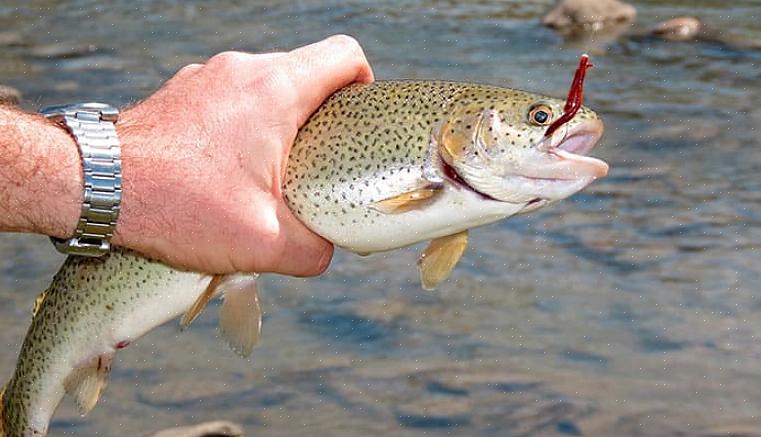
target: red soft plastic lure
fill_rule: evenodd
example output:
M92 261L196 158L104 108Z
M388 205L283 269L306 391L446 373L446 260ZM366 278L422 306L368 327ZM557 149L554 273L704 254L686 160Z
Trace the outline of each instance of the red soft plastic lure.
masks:
M580 58L579 65L576 71L568 94L563 113L555 122L550 125L545 134L545 138L551 136L554 131L572 119L581 107L583 103L583 87L586 70L593 66L589 61L589 55L583 54Z

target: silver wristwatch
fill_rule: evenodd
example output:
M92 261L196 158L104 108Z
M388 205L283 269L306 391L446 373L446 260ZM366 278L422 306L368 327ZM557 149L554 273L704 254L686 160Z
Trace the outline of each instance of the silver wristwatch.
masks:
M45 107L40 112L48 118L62 124L72 135L78 144L84 171L84 199L79 220L74 235L68 239L51 238L58 251L66 254L96 257L108 252L120 210L122 185L122 179L120 145L115 128L115 123L118 118L118 110L108 105L100 103L85 103L80 104Z

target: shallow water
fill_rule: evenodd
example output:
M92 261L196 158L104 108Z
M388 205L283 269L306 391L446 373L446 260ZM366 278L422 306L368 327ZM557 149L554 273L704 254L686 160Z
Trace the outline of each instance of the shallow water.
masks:
M761 120L761 53L710 43L674 43L628 40L610 43L566 42L537 23L551 1L277 2L123 2L107 7L92 1L4 1L0 8L0 81L22 90L27 108L68 101L102 100L125 104L146 96L181 66L229 49L260 51L295 47L341 31L360 39L379 78L431 78L478 81L564 96L580 51L591 49L595 66L588 76L587 104L603 115L607 132L595 154L611 162L611 175L568 201L471 232L472 244L451 280L434 293L418 287L414 263L420 247L363 258L339 252L326 276L309 280L269 277L262 292L266 315L262 341L251 360L239 360L217 337L215 307L203 314L188 332L179 333L175 323L157 329L118 355L110 385L96 410L81 419L67 399L52 423L51 435L140 435L168 426L218 418L242 422L250 434L277 435L439 434L496 435L761 435L761 302L757 277L761 270L761 143L757 136ZM62 259L42 237L1 235L0 246L0 379L10 375L36 293L45 287ZM676 15L696 15L730 38L761 39L761 2L682 1L634 1L640 13L633 33Z

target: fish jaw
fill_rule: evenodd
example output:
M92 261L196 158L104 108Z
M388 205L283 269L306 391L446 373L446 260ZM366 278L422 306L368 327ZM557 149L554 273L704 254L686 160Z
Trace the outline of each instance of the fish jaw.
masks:
M534 183L537 198L550 201L562 200L583 189L594 181L607 175L609 168L607 163L599 159L584 155L592 150L601 137L604 129L603 123L598 119L583 122L566 131L558 142L555 135L538 148L532 150L531 155L521 164L519 173L515 176L526 180L518 182L527 185L523 188L530 191L530 185Z
M592 149L602 136L604 124L597 118L592 118L558 130L535 146L513 152L509 159L502 159L498 156L489 156L489 146L482 144L482 135L474 138L474 150L479 151L471 155L469 160L455 158L443 150L442 158L456 176L458 182L489 199L511 203L522 203L533 206L532 210L536 209L537 203L545 204L566 198L583 189L597 179L605 176L608 171L608 164L601 160L583 155ZM491 130L498 132L501 128L499 118L492 118Z

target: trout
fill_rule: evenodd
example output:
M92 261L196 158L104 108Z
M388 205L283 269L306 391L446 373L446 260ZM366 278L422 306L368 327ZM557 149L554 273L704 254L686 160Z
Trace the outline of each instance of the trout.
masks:
M386 81L352 85L331 95L300 129L289 156L283 190L288 206L307 227L342 248L360 254L387 251L430 239L417 264L423 288L433 289L448 277L467 247L467 230L514 215L529 212L572 195L607 173L606 162L586 156L602 136L603 124L595 112L581 105L583 77L589 62L583 57L566 100L496 86L436 81ZM64 394L71 394L84 415L95 405L107 381L114 354L155 327L184 314L180 326L187 327L213 297L223 296L219 323L223 336L236 352L247 357L260 334L261 315L255 275L212 276L176 270L121 248L99 259L69 257L36 303L32 322L22 345L15 372L0 396L0 436L45 436L51 419Z

